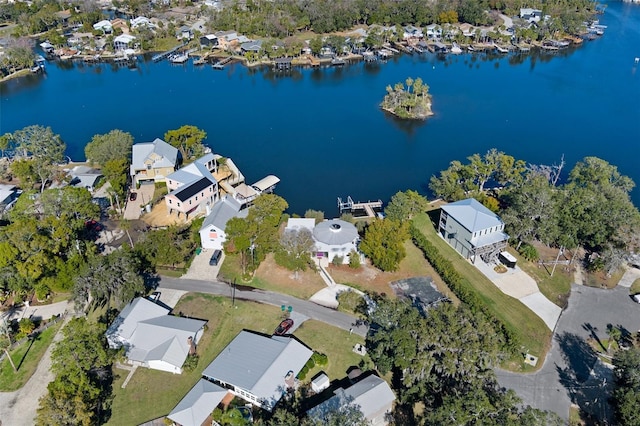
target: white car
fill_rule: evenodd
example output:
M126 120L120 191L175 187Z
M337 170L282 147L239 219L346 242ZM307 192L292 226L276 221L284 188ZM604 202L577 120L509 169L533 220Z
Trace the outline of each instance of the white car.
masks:
M640 294L636 294L632 296L632 298L636 303L640 303Z

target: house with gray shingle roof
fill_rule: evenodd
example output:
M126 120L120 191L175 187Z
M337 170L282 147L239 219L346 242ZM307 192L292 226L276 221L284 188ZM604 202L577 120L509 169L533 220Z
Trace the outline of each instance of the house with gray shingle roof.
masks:
M313 229L313 238L315 242L315 251L314 256L320 261L326 260L328 262L333 262L335 257L341 257L345 264L349 262L350 253L355 250L357 253L357 248L359 240L359 235L356 227L350 223L340 219L333 219L331 220L326 220L317 224Z
M311 358L313 351L292 337L278 336L266 336L243 330L234 339L203 372L203 376L218 385L229 390L233 394L258 407L271 411L287 390L295 384L295 378L307 362Z
M499 253L506 248L509 236L504 231L504 223L499 216L474 199L471 198L443 205L442 205L438 229L441 236L466 259L470 259L474 264L478 255L486 261L490 261L497 257Z
M328 414L332 413L341 409L342 407L350 405L359 409L362 413L368 424L374 426L380 426L389 424L387 418L390 414L396 397L386 381L374 375L370 375L345 389L341 387L334 391L334 396L307 411L308 416L322 423Z
M169 315L170 310L145 298L139 297L128 304L121 312L108 329L106 335L109 346L114 349L124 347L129 364L180 374L182 370L182 365L202 336L206 321Z
M134 185L144 181L164 182L166 176L174 172L178 161L178 150L161 139L157 138L153 142L145 143L140 143L132 145L132 163L130 167L130 172Z

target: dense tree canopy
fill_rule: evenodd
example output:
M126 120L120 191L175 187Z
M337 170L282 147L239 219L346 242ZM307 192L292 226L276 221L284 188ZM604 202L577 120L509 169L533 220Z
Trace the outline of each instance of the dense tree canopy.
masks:
M625 351L618 351L613 361L614 367L614 375L617 387L613 396L613 403L616 411L616 415L619 425L624 426L628 426L640 424L640 410L637 409L640 405L640 349L634 347Z
M189 125L185 125L177 129L167 131L164 136L166 142L175 147L180 151L183 161L197 158L203 155L205 148L202 142L206 137L206 132L194 126Z
M102 166L113 160L126 160L130 159L133 142L133 136L129 133L116 129L104 134L98 134L94 135L91 141L86 145L84 150L87 160L93 163L97 163Z
M411 220L416 215L425 211L429 206L427 199L415 191L409 190L403 192L398 192L392 196L388 205L386 206L385 211L387 218L399 221Z
M360 250L371 260L372 264L384 271L394 271L398 269L400 262L406 255L406 251L404 247L404 242L409 238L408 223L386 218L384 219L375 219L367 226L364 236L360 244Z
M60 136L53 133L51 129L36 125L32 125L16 131L9 135L10 140L15 150L17 160L12 167L12 171L20 177L28 181L35 181L40 183L40 192L43 192L47 185L54 177L60 173L58 167L64 160L65 145Z

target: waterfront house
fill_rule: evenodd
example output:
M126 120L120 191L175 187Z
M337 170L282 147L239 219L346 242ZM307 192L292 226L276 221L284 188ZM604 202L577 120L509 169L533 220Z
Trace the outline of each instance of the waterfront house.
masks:
M219 202L214 205L205 219L199 231L200 236L201 246L206 249L223 249L223 245L226 240L226 235L225 230L227 222L232 218L236 217L241 218L246 218L248 213L248 209L242 209L243 205L237 200L231 196L226 196Z
M176 32L176 38L179 40L184 40L188 41L192 39L194 35L192 30L193 29L188 26L184 25L178 29Z
M99 170L95 169L85 166L76 166L68 172L68 175L71 179L69 183L72 186L80 188L84 188L92 192L93 192L97 185L100 179L103 175Z
M237 43L238 35L236 31L227 30L229 31L219 31L213 34L217 37L218 43L218 47L221 49L226 50L232 47L232 44Z
M132 177L132 182L136 185L143 181L165 182L165 177L175 171L178 160L178 150L157 137L153 142L147 143L140 143L132 145L132 163L130 167L130 173Z
M262 49L262 40L254 40L252 41L248 41L240 45L241 50L243 54L247 53L248 52L252 52L259 53Z
M190 164L166 176L165 181L169 192L165 197L165 202L170 215L175 211L179 217L182 212L187 220L190 214L201 212L204 208L209 208L220 199L218 183L212 173L216 171L217 167L217 163L214 154L209 153Z
M202 426L207 419L228 393L227 390L204 379L200 379L182 399L169 414L167 418L171 420L176 424L182 426Z
M146 298L138 297L128 304L109 327L106 333L106 337L109 345L112 349L125 348L125 355L129 364L170 372L176 374L181 374L183 364L189 354L195 353L196 346L203 334L206 321L169 315L170 309L160 305Z
M155 27L155 25L151 22L149 18L142 16L138 16L138 17L131 19L130 22L131 29L136 29L140 27L144 28L148 28L150 29Z
M403 38L405 40L413 39L415 40L423 38L424 35L421 29L412 25L409 25L404 27Z
M199 38L200 44L201 49L208 48L213 48L217 46L218 46L218 39L216 35L214 34L209 34L202 36Z
M357 247L359 240L359 235L355 226L348 222L338 219L322 221L313 228L313 237L316 246L313 255L318 261L333 262L336 257L340 257L343 263L349 263L349 257L351 252L355 250L357 253Z
M129 26L126 20L125 20L121 18L116 18L110 21L110 22L113 29L119 29L121 30L123 34L129 34Z
M350 405L357 408L363 415L369 425L376 426L388 425L387 419L391 412L396 398L393 392L387 382L375 375L371 374L345 389L340 387L334 391L334 396L307 411L307 414L310 418L322 423L328 414L338 411L343 407Z
M493 261L507 246L508 236L504 231L504 222L494 213L474 199L470 198L441 206L441 210L438 230L441 236L457 251L465 258L475 262L478 255L485 261Z
M260 408L271 411L287 390L295 386L295 378L310 358L313 351L294 338L282 336L267 336L243 330L234 339L218 356L203 372L203 376L218 385L229 390L233 394Z
M113 29L112 23L108 20L102 20L92 25L93 29L97 31L101 31L105 34L110 33L112 33Z
M136 39L136 37L128 34L122 34L114 38L114 50L119 51L129 49L133 47L133 43Z
M426 36L429 38L438 38L442 36L442 31L441 27L436 24L431 24L426 27Z

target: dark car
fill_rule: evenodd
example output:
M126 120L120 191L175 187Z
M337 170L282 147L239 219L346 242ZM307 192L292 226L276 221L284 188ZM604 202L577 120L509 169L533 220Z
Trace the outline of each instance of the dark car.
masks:
M222 254L221 250L215 250L212 255L209 261L209 265L213 266L217 266Z
M293 319L288 318L284 320L283 320L274 331L274 335L278 335L281 336L286 334L292 327L294 323Z
M85 226L88 230L98 232L102 231L103 227L102 225L95 220L89 220L85 222Z
M137 198L137 193L133 192L131 192L129 198L130 201L135 201Z

